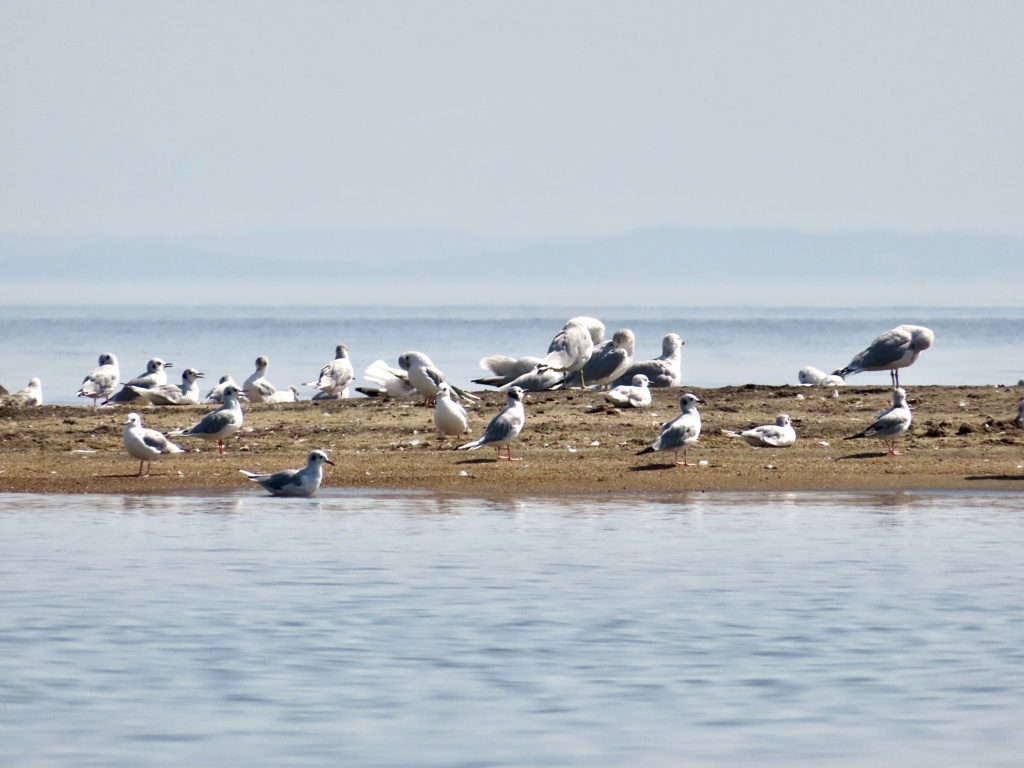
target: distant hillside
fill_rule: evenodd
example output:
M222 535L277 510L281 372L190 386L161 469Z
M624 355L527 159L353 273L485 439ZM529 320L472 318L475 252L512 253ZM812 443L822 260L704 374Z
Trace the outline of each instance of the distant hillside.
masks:
M0 260L5 268L0 298L9 303L68 301L76 296L94 303L106 292L138 293L178 291L181 302L238 304L256 301L376 303L387 300L422 303L585 303L590 299L604 303L819 305L970 304L1013 303L1024 280L1024 240L976 234L823 233L693 230L668 227L641 229L605 237L528 239L496 238L423 230L384 232L318 232L133 238L0 236Z

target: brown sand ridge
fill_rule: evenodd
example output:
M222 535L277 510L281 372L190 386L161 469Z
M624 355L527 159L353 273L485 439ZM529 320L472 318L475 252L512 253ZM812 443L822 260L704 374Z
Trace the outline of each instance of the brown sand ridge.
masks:
M599 392L579 391L532 393L526 402L527 424L512 450L520 462L497 461L491 447L473 451L437 451L432 409L419 402L362 398L330 402L247 406L244 429L229 440L225 456L218 455L215 443L181 437L177 441L190 452L154 463L151 477L135 477L139 464L125 453L122 441L123 423L131 407L0 407L0 491L60 493L171 493L184 490L256 488L236 470L269 471L303 466L310 449L327 448L337 467L326 467L325 487L336 486L510 495L697 490L759 490L1024 489L1024 436L1015 421L1019 390L1011 387L906 387L915 418L911 431L897 441L903 455L889 457L879 439L842 440L864 428L892 403L889 388L846 386L837 398L828 390L789 386L749 386L691 390L701 398L702 434L688 459L697 466L675 467L671 453L635 454L655 439L662 423L677 415L680 390L655 390L652 409L619 411L606 403ZM756 449L722 434L721 429L741 429L772 422L778 413L790 414L800 439L787 449ZM145 425L165 432L193 424L214 406L139 408ZM498 392L483 392L482 402L470 409L471 437L478 435L506 400Z

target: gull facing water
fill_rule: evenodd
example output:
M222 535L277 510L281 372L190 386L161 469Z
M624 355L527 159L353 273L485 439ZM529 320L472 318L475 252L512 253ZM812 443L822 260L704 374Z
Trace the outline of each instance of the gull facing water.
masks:
M118 385L119 379L119 368L116 356L111 353L104 353L99 356L98 367L89 372L84 379L77 395L91 398L94 406L99 398L107 399Z

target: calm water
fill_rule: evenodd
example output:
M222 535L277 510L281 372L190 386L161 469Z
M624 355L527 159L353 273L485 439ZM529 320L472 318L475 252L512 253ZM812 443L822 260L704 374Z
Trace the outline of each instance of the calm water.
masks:
M1024 751L1024 516L1018 494L696 494L658 498L509 501L327 490L318 499L281 501L255 494L210 497L60 496L4 495L0 506L0 764L14 766L256 766L848 765L1017 766Z
M857 313L819 308L763 309L577 307L571 308L483 308L193 307L0 307L0 383L14 392L36 375L42 379L46 403L83 404L74 394L101 352L113 352L120 358L122 378L140 375L151 356L174 362L169 378L176 384L184 367L194 367L206 374L210 385L227 372L241 383L253 370L255 357L262 354L272 361L267 377L280 389L314 379L339 342L346 343L358 374L376 358L396 365L400 353L412 349L424 352L457 384L465 385L482 375L478 360L490 354L543 355L551 339L571 315L586 314L602 318L610 332L628 326L637 335L637 356L643 360L660 354L663 335L675 331L684 338L683 369L686 386L707 387L749 383L796 384L799 369L810 364L827 372L843 365L880 333L902 323L925 324L936 332L936 342L902 378L904 384L1015 384L1024 374L1024 309L872 309ZM866 373L853 378L853 383L888 384L888 373ZM314 390L300 387L304 399Z

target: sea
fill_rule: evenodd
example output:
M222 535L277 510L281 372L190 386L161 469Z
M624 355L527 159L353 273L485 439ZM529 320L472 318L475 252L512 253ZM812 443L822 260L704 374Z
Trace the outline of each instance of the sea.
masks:
M275 499L255 490L157 495L0 495L0 765L7 766L742 766L1019 766L1024 748L1024 505L1019 492L677 493L478 497L326 487L314 499ZM244 380L257 354L270 357L269 378L280 387L311 380L339 342L347 343L357 371L379 357L393 364L405 350L425 351L457 384L469 384L485 354L538 355L569 316L587 314L637 333L639 357L656 356L665 332L682 335L684 381L696 389L748 383L792 385L801 366L836 369L884 330L905 322L929 326L937 342L900 376L904 385L1014 385L1021 378L1024 309L786 310L595 308L247 308L135 306L0 308L0 382L13 391L39 375L47 402L91 408L73 394L101 351L118 354L125 375L139 374L152 356L203 370L211 384L224 372ZM851 381L886 386L888 373L864 373Z

